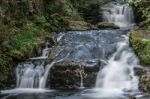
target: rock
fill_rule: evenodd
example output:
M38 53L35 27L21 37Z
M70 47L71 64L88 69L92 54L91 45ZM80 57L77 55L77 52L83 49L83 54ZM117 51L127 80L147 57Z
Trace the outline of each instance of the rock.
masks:
M145 68L139 67L135 67L134 69L135 75L139 76L145 74L147 72L143 69Z
M47 61L46 64L50 64L52 61L56 64L50 69L48 81L48 86L55 89L74 89L80 87L81 79L83 77L83 82L84 87L94 87L96 81L95 81L100 68L105 65L107 64L107 58L109 58L116 50L117 44L116 42L124 40L124 39L121 35L123 32L116 30L110 30L109 32L105 30L101 30L97 31L95 30L91 30L93 31L71 31L63 33L57 38L61 37L62 38L58 40L57 45L53 46L51 50ZM82 77L81 76L82 73Z
M70 20L69 25L67 30L74 31L81 31L79 30L83 31L81 30L87 30L91 29L91 25L84 21L71 21Z
M48 82L50 83L50 87L56 89L76 89L80 87L82 77L81 79L82 76L83 78L83 86L86 87L94 87L96 79L97 72L99 71L99 67L97 63L96 64L91 62L92 63L88 62L85 62L79 63L72 60L73 61L69 60L65 60L65 61L57 63L51 68L49 80ZM95 65L89 67L88 65L90 65L93 64Z
M112 29L119 29L119 27L112 23L103 22L99 22L97 25L98 28L101 29L111 28Z
M146 92L150 92L150 67L148 66L138 66L134 68L135 75L139 77L139 87L140 91ZM143 98L142 97L142 99L143 99Z
M146 75L148 74L140 76L139 83L139 87L142 91L146 92L150 92L150 74Z
M134 68L135 75L139 77L139 89L144 92L150 92L150 68L147 66L138 66ZM142 97L142 99L143 99L143 98Z
M130 96L129 99L136 99L136 97L132 96Z

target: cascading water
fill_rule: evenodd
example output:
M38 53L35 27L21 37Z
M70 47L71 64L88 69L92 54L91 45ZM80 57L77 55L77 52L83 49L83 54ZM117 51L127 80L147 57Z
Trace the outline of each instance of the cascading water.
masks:
M122 35L123 38L124 36L124 40L116 43L117 50L116 51L108 60L106 65L104 65L102 69L99 72L97 76L96 84L94 89L93 90L89 90L82 95L84 95L93 98L106 99L104 98L113 99L129 99L123 95L131 93L130 94L138 92L138 77L134 75L134 67L137 66L138 62L138 60L136 56L133 52L131 48L129 47L128 36L129 35Z
M17 68L16 69L17 83L17 87L20 88L45 88L45 83L47 82L41 82L41 79L43 79L43 77L45 74L45 68L44 70L45 60L47 59L50 48L48 48L48 45L50 44L46 43L46 46L44 50L43 48L42 55L43 56L38 57L30 58L28 62L18 64ZM43 85L42 87L40 86ZM52 63L51 65L53 65Z
M45 73L44 74L41 78L39 82L39 88L45 88L46 83L49 72L50 68L55 64L55 61L51 62L53 63L47 65L45 69Z
M134 74L134 67L138 64L138 60L136 56L132 50L129 45L128 38L128 32L121 30L107 30L103 30L81 31L83 32L76 31L64 33L59 33L61 34L57 38L56 42L60 42L62 40L61 44L64 46L57 55L52 63L45 66L45 62L48 56L49 51L48 44L46 44L46 48L44 49L41 57L30 58L29 62L21 63L17 66L16 70L17 82L17 88L45 88L46 83L49 71L54 64L61 61L67 57L67 59L73 59L71 60L82 61L78 63L80 63L85 60L92 60L96 62L97 60L101 62L101 68L97 76L95 88L91 90L87 90L83 91L82 96L87 99L128 99L127 95L134 94L138 91L138 78ZM102 7L103 11L103 18L105 22L113 23L121 27L131 27L134 23L134 19L132 7L131 8L128 4L124 4L112 2L107 4ZM80 78L81 83L80 84L80 88L84 87L83 80L84 68L81 63L80 65L81 70L79 70ZM71 97L67 99L72 99L72 97ZM73 99L79 99L78 97ZM5 93L10 93L8 92L2 92ZM48 98L49 99L49 95Z
M128 4L116 3L117 2L113 2L109 3L101 7L101 8L103 11L102 13L103 17L103 21L106 22L113 23L118 26L121 27L126 27L133 26L134 24L134 16L132 7Z
M83 68L80 64L80 71L79 69L80 79L80 88L84 88L83 80L84 70L84 66Z
M99 72L97 76L96 84L94 89L92 90L87 90L83 92L83 95L93 98L105 99L128 99L127 93L128 94L134 94L138 92L138 77L134 75L134 67L137 66L138 62L138 59L132 50L129 46L128 38L129 33L128 35L122 35L123 38L124 36L124 40L116 43L117 49L115 53L111 56L103 67ZM132 7L127 4L122 4L114 2L112 2L107 4L102 7L103 11L103 18L105 22L113 23L121 28L124 27L128 28L134 25L134 17Z
M137 57L134 54L131 49L130 47L129 49L128 39L126 39L126 40L117 44L118 48L117 50L112 57L108 60L108 64L98 73L96 84L96 88L102 88L104 90L114 90L112 89L123 91L137 91L138 89L138 79L134 74L134 67L137 65L138 61Z

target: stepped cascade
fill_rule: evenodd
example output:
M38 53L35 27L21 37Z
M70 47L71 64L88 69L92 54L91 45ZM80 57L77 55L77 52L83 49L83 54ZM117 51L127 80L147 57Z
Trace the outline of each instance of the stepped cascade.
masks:
M44 68L46 59L48 58L48 56L50 49L48 46L50 44L46 43L46 47L43 49L42 54L40 57L35 57L31 58L27 61L23 63L19 63L16 69L17 83L17 87L20 88L45 88L45 83L47 82L43 81L41 83L41 79L43 79L43 77L45 74L46 69Z
M123 4L115 2L111 2L111 3L106 4L100 8L104 11L102 11L103 21L106 22L113 23L118 26L121 27L129 27L134 25L134 16L132 7L128 4L127 3Z
M97 75L97 77L95 87L94 89L86 90L83 92L83 96L92 98L107 99L127 99L129 98L124 95L127 94L134 94L138 93L138 78L139 77L135 76L134 69L138 64L138 59L135 54L132 50L129 45L129 33L126 34L121 36L125 39L123 40L115 43L115 44L117 48L115 52L108 58L106 62L108 64L103 65L103 67L99 72ZM106 22L113 23L121 28L129 28L133 26L134 28L134 17L132 7L127 4L123 4L118 2L113 2L106 4L100 8L104 11L102 13L103 17L103 21Z
M80 95L76 95L70 98L71 94L68 98L63 94L66 98L57 97L55 98L63 99L129 99L129 96L135 96L140 93L138 87L139 80L134 71L135 67L138 66L139 61L129 44L129 40L130 30L135 27L133 10L131 6L126 3L121 3L126 0L122 0L122 2L119 2L116 0L115 1L105 4L101 7L103 22L113 23L122 29L110 29L98 30L76 31L72 31L62 32L55 35L57 37L53 37L53 41L56 43L53 48L49 48L49 43L46 43L41 55L42 56L31 58L24 62L18 64L16 68L16 75L17 81L16 79L17 87L15 93L18 92L18 89L27 89L35 91L35 90L40 89L45 90L47 82L52 79L56 81L51 82L60 81L61 83L56 84L56 89L58 84L58 87L66 88L69 86L81 89ZM95 86L93 88L87 89L86 88L85 80L88 75L88 78L90 74L89 82L91 79L95 82ZM62 77L63 74L69 78L68 73L72 74L73 81L68 80L64 81L65 77ZM52 70L59 70L54 73L53 77L48 77L52 74ZM2 91L4 94L13 92L15 90L10 91ZM49 96L46 94L44 94L45 99L49 99ZM80 83L74 84L77 80ZM77 71L78 75L74 73ZM96 81L92 79L95 77ZM72 86L69 85L71 81ZM49 53L53 51L55 53ZM51 85L55 85L50 83ZM63 83L61 86L62 81Z

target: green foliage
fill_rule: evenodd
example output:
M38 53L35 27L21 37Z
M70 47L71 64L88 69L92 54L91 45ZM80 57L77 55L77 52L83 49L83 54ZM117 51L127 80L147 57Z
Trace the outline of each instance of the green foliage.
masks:
M22 57L26 55L29 57L29 54L32 54L28 52L33 49L33 43L35 39L44 35L45 35L45 32L42 27L37 26L33 23L30 23L30 22L25 26L24 27L20 32L16 33L16 34L12 40L10 42L9 40L9 45L11 48L10 53L12 57L15 56L20 56Z
M150 65L150 37L148 36L150 33L150 32L140 31L133 31L135 32L131 33L130 38L130 42L133 48L133 49L138 56L140 60L141 63L148 65ZM142 33L145 32L145 34Z
M11 25L2 25L0 28L0 61L0 68L1 66L0 72L0 86L1 86L5 85L1 83L1 81L5 80L6 81L11 70L11 72L12 72L14 60L20 60L25 59L29 57L33 54L34 44L33 44L36 40L37 39L42 37L46 35L46 33L42 26L40 24L39 26L32 22L29 22L28 20L27 24L23 24L25 25L21 28L16 27Z
M12 59L6 55L1 52L0 53L0 68L1 66L0 73L0 81L1 81L7 78L7 74L8 76L10 69L10 65L12 64L10 64L12 61Z
M80 11L85 8L89 7L90 5L94 5L97 4L95 5L99 4L99 5L110 1L112 0L69 0L73 5L75 7Z
M144 19L145 20L141 23L141 27L142 27L150 29L150 1L148 0L129 0L128 2L136 7L139 12L142 12L142 16Z
M50 0L52 1L47 1L46 15L46 19L47 19L49 24L50 24L49 30L52 31L63 31L68 27L69 23L69 21L74 20L82 20L82 19L77 10L77 9L74 8L72 4L69 0Z

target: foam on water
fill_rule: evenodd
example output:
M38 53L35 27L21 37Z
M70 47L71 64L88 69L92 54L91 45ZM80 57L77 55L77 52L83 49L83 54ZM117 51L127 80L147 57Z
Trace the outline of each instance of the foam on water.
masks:
M15 94L18 93L16 94L27 93L40 93L51 92L55 90L49 90L36 88L14 88L16 89L7 90L3 90L2 89L1 94Z
M108 61L107 65L105 65L103 69L99 71L99 72L97 76L96 84L95 89L91 90L90 89L88 93L85 92L83 95L91 97L93 97L93 96L101 99L106 98L111 98L116 97L116 99L120 97L121 98L127 98L123 95L131 93L138 92L138 77L134 75L134 67L138 64L138 60L137 58L130 47L129 48L128 36L124 36L125 40L117 43L117 51L112 55Z

